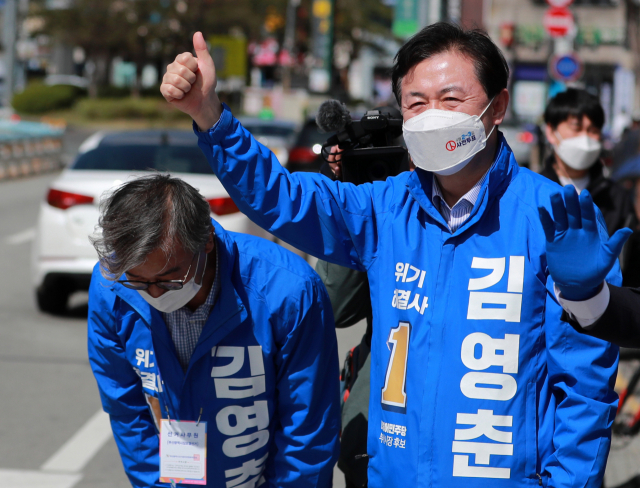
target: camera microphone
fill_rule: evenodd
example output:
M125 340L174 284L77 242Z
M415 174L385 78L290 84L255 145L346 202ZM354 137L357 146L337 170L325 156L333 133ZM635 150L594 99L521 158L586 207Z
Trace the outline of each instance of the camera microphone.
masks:
M337 100L327 100L320 105L316 118L316 122L321 132L341 132L350 121L350 114L345 105Z
M333 133L322 146L320 154L327 162L331 146L338 146L341 151L340 160L342 164L342 181L357 184L384 180L390 176L394 176L409 169L408 151L395 140L402 135L402 117L399 111L390 107L383 107L367 111L363 117L353 120L346 106L338 100L327 100L320 105L316 118L316 123L320 131Z

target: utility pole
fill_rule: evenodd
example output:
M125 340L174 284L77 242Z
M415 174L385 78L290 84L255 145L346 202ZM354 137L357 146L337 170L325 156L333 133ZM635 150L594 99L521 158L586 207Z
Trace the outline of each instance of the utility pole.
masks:
M15 84L15 49L17 29L17 0L5 0L4 15L4 32L3 45L5 52L4 61L5 67L4 98L3 103L5 107L10 107Z
M428 22L423 25L426 25L441 21L443 18L442 12L443 8L443 0L430 0L428 7Z
M625 0L627 24L627 33L629 46L634 56L633 57L634 60L633 69L636 79L636 93L634 103L634 109L639 108L638 97L640 90L638 84L640 81L640 61L638 57L640 53L640 6L638 1L634 0Z
M283 49L288 53L291 59L293 59L295 44L295 37L296 17L297 9L300 4L300 0L289 0L287 9L285 33L283 45ZM283 86L287 91L291 86L291 65L283 66Z
M460 24L461 18L461 0L447 0L447 19L451 22L458 24Z
M336 0L313 0L312 5L312 20L311 25L312 41L312 51L315 62L315 66L311 69L309 77L309 87L311 91L318 93L326 93L330 91L332 87L333 39L334 5Z

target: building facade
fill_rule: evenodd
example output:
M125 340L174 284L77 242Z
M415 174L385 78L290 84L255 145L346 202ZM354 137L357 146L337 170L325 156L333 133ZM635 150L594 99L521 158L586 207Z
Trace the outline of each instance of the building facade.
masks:
M512 69L511 86L514 115L522 119L533 121L540 118L547 98L569 86L585 88L599 96L607 115L605 130L610 130L612 121L621 115L637 115L640 105L638 85L638 6L636 0L574 0L569 7L575 21L575 28L564 38L552 39L543 26L543 19L550 6L543 0L484 0L482 21L485 28L502 49ZM576 56L582 66L576 80L555 80L551 74L554 57L566 55Z

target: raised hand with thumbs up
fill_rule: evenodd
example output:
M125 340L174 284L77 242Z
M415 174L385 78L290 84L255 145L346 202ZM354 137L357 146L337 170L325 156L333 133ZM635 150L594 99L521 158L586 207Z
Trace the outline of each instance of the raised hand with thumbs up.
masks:
M210 128L219 120L222 110L220 101L215 91L217 80L214 62L208 50L202 32L196 32L193 37L193 45L196 56L188 52L181 53L175 58L174 62L169 65L163 78L160 90L165 99L179 110L191 116L201 130L206 130Z

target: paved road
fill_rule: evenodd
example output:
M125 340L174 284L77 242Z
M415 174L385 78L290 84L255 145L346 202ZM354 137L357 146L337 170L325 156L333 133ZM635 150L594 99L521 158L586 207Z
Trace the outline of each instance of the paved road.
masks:
M88 488L129 486L121 468L115 445L105 433L105 418L98 418L77 442L65 445L100 410L99 397L88 364L86 352L86 320L80 306L73 317L54 317L36 312L29 272L30 241L40 202L45 194L48 183L56 175L46 175L28 179L0 182L0 274L6 278L0 285L0 361L4 374L0 375L0 408L3 418L0 422L0 488L18 487Z
M40 313L36 310L29 272L30 246L39 206L50 182L56 175L50 174L26 179L0 182L0 276L4 277L0 286L0 366L3 372L0 379L0 488L129 488L106 417L100 414L99 396L88 363L86 351L86 295L78 294L72 298L76 305L68 316L56 317ZM364 330L362 325L340 332L340 358L344 357L346 350L359 342ZM337 473L335 487L345 486L341 475Z

